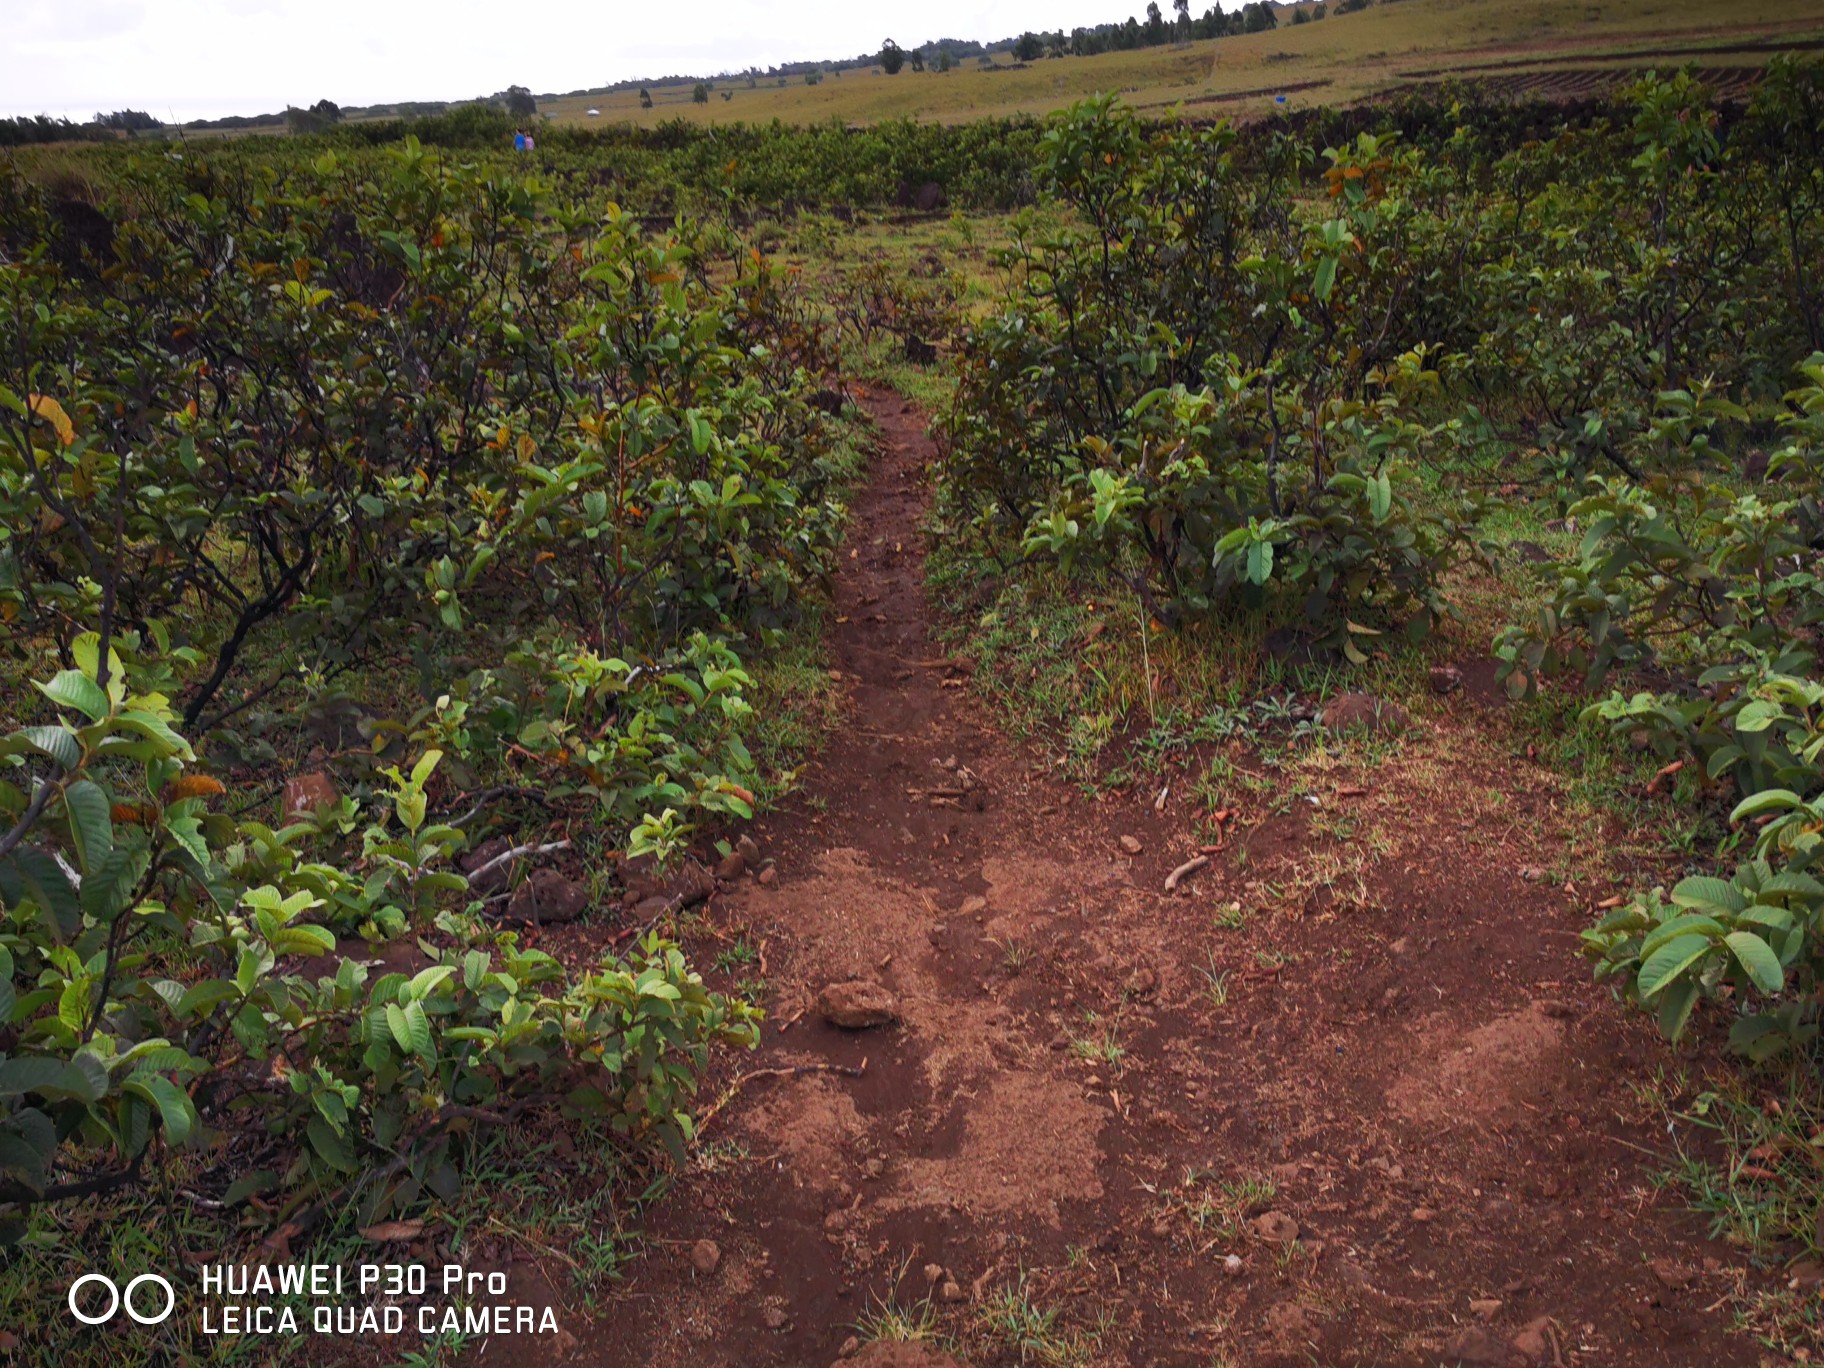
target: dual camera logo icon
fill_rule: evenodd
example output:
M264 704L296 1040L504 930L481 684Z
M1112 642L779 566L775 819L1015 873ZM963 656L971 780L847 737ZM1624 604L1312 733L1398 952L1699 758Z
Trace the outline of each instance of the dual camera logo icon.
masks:
M70 1287L67 1300L72 1316L86 1325L100 1325L112 1320L123 1305L129 1317L137 1323L150 1326L160 1324L172 1314L175 1306L175 1292L170 1281L157 1274L147 1273L136 1276L127 1283L124 1294L111 1278L98 1273L88 1273L76 1279ZM89 1283L98 1283L106 1289L109 1299L106 1311L99 1315L86 1314L78 1305L78 1293ZM165 1297L163 1309L154 1315L143 1314L135 1305L135 1290L147 1282L163 1289Z

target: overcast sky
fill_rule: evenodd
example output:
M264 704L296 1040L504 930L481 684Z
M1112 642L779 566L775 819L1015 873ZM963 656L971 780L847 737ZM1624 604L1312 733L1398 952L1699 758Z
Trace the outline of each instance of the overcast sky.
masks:
M466 98L522 83L536 92L573 90L641 76L710 73L788 61L853 56L891 37L906 46L943 36L991 41L1030 28L1056 29L1144 15L1144 0L930 0L882 5L846 0L555 0L224 0L0 0L0 114L45 113L82 120L101 110L141 108L164 120L259 113L328 98L347 105Z

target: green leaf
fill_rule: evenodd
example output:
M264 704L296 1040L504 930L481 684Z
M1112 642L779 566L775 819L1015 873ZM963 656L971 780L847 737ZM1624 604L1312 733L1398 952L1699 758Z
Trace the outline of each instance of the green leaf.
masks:
M1786 789L1772 789L1758 792L1746 798L1734 808L1729 817L1732 823L1769 811L1789 809L1802 806L1803 801L1798 794Z
M180 1145L187 1139L194 1127L196 1117L188 1095L167 1078L156 1073L137 1074L124 1085L123 1091L138 1096L152 1104L159 1112L166 1142L172 1146Z
M415 1048L411 1026L404 1010L397 1003L390 1003L384 1008L389 1031L401 1050L410 1054Z
M48 1057L29 1056L0 1061L0 1096L20 1095L55 1083L66 1067L62 1061Z
M355 1152L349 1140L337 1132L331 1124L320 1115L312 1114L306 1128L308 1139L315 1152L333 1168L341 1172L353 1172L356 1162Z
M1312 294L1320 301L1328 301L1333 290L1338 266L1338 258L1334 256L1326 256L1320 259L1314 278Z
M90 678L78 671L66 670L60 672L48 683L33 682L40 692L60 707L81 711L90 721L98 721L109 714L110 702L105 691Z
M430 1022L421 1003L413 1000L402 1010L410 1036L412 1050L427 1061L434 1061L436 1057Z
M113 850L113 839L108 798L96 784L85 778L67 786L64 792L64 803L81 870L86 875L100 873Z
M1712 917L1695 913L1683 913L1664 922L1648 933L1642 943L1640 953L1642 957L1648 957L1662 945L1682 935L1704 935L1714 939L1722 937L1725 932L1724 926Z
M1662 1033L1668 1040L1676 1042L1681 1039L1700 994L1699 986L1696 982L1688 981L1671 988L1662 996L1658 1013L1658 1025Z
M1695 935L1677 937L1656 951L1641 965L1637 981L1638 991L1643 998L1650 998L1709 951L1714 943L1707 937Z
M32 726L21 729L15 734L25 745L53 760L67 773L73 772L80 767L82 756L81 749L74 736L63 728L56 726Z
M212 979L200 982L185 991L175 1010L177 1015L184 1018L204 1016L217 1005L231 999L237 999L243 995L242 990L234 983L224 980Z
M1769 995L1778 994L1783 987L1784 975L1779 959L1765 941L1751 931L1736 931L1724 939L1738 962L1761 991Z
M1748 903L1742 892L1725 880L1707 876L1693 876L1683 880L1671 891L1672 902L1680 906L1718 909L1728 912L1740 912Z
M252 1196L265 1192L277 1184L279 1175L270 1170L259 1170L236 1179L225 1192L221 1200L227 1206L233 1206Z

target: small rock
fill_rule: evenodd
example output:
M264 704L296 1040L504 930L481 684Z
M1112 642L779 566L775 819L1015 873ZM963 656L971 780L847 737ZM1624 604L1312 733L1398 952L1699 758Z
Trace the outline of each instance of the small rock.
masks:
M856 1354L861 1346L858 1336L851 1335L844 1340L838 1351L839 1358L849 1358Z
M1528 882L1540 882L1546 877L1543 869L1531 866L1522 868L1519 872L1522 880Z
M746 872L747 862L745 857L738 849L723 857L715 866L715 874L718 879L726 881L736 881Z
M283 783L282 812L285 817L313 813L324 807L333 806L341 801L333 780L326 772L315 771L290 777Z
M1239 1255L1229 1254L1224 1258L1223 1269L1225 1275L1232 1278L1240 1276L1244 1270L1244 1264Z
M1432 667L1430 671L1430 683L1434 692L1441 695L1452 693L1462 688L1464 681L1462 671L1455 666L1442 665Z
M1256 1231L1262 1238L1275 1243L1290 1243L1297 1240L1300 1228L1297 1222L1288 1215L1278 1212L1267 1212L1256 1218L1253 1224Z
M963 1293L959 1284L953 1279L944 1281L939 1291L939 1300L945 1303L953 1303L960 1302L963 1298Z
M956 756L952 755L944 758L939 763L939 767L947 771L954 771L958 766L958 761Z
M773 866L769 865L760 871L757 877L757 882L764 887L771 888L777 885L777 875L776 870Z
M1414 1209L1411 1213L1411 1219L1417 1224L1427 1224L1435 1220L1437 1213L1429 1207L1421 1206Z
M1526 1323L1510 1342L1513 1348L1523 1356L1529 1365L1545 1363L1552 1347L1548 1329L1552 1324L1551 1316L1539 1316Z
M1631 749L1637 752L1645 752L1651 749L1653 744L1653 735L1647 728L1638 728L1631 731L1628 736L1628 743Z
M557 1358L567 1358L575 1352L579 1343L577 1337L569 1331L560 1327L557 1332L553 1342L553 1348Z
M1469 1300L1469 1308L1472 1313L1485 1322L1492 1321L1498 1314L1503 1304L1501 1300L1493 1298L1478 1298Z
M820 1015L831 1024L844 1029L859 1030L888 1025L898 1020L897 1003L891 993L877 982L863 978L827 985L818 996L817 1009Z
M1379 734L1403 731L1410 723L1410 715L1398 704L1362 692L1348 692L1336 696L1324 706L1320 719L1323 726L1332 731L1363 729Z
M542 924L574 922L590 904L588 889L553 869L538 869L515 890L507 905L509 916Z
M885 1166L884 1161L877 1157L871 1157L864 1163L864 1170L870 1178L879 1178L884 1172Z
M712 1240L702 1239L695 1243L690 1252L690 1261L699 1274L706 1276L712 1275L719 1265L721 1254L719 1246Z
M986 912L988 905L988 900L984 897L978 895L965 898L959 909L959 916L973 916Z
M1124 985L1124 991L1130 998L1144 998L1154 993L1158 986L1158 974L1149 967L1142 966L1133 971L1128 977Z
M759 864L761 860L761 851L759 846L752 836L744 833L739 838L736 843L736 851L743 856L750 868Z
M1676 1290L1684 1287L1691 1282L1695 1274L1694 1270L1679 1264L1669 1258L1661 1257L1649 1261L1648 1267L1658 1281L1667 1288Z
M767 1329L775 1331L783 1329L788 1323L788 1315L782 1308L775 1306L768 1306L761 1315L763 1323Z
M1143 843L1136 837L1130 834L1119 837L1119 843L1123 850L1132 855L1139 855L1143 849Z

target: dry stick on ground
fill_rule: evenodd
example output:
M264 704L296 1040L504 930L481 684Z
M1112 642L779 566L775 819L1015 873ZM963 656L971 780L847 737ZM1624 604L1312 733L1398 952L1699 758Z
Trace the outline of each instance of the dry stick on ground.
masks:
M1172 892L1183 879L1210 865L1210 856L1199 854L1179 866L1168 875L1164 885L1164 892Z
M848 1066L824 1062L753 1070L737 1078L710 1109L696 1122L695 1131L699 1137L718 1113L750 1082L769 1078L794 1077L820 1073L826 1073L858 1078L864 1076L869 1061L865 1056L860 1066Z
M523 857L544 855L569 848L571 843L567 837L558 841L544 844L528 844L512 848L492 858L467 874L471 884L482 875L502 865Z

